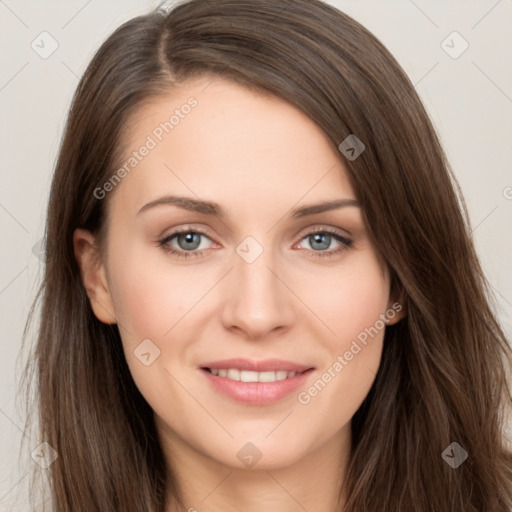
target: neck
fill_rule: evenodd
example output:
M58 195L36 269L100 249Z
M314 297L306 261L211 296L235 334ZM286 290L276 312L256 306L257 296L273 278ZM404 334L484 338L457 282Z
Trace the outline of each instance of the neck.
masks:
M159 429L162 445L169 469L173 468L172 474L179 490L185 509L178 507L175 498L169 494L165 512L216 512L220 510L224 512L260 512L263 506L266 512L295 512L300 509L310 512L339 512L343 510L344 496L340 497L340 490L343 482L350 451L351 432L349 423L326 443L312 450L306 450L303 457L286 466L265 466L263 458L251 468L232 467L187 444L184 440L164 427Z

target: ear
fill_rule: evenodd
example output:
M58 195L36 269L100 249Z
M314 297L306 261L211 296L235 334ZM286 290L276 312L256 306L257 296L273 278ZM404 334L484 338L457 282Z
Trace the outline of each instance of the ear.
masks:
M407 316L406 310L405 306L401 303L397 301L390 301L387 311L386 316L386 325L390 326L395 324Z
M113 302L106 277L105 269L94 235L89 231L82 229L76 229L73 236L74 254L80 270L82 280L91 304L95 316L102 322L106 324L115 324L117 320L114 311Z
M393 287L393 291L390 296L388 303L386 314L386 325L394 325L407 316L407 310L405 298L405 293L402 287L400 285L400 289L398 292L396 287Z

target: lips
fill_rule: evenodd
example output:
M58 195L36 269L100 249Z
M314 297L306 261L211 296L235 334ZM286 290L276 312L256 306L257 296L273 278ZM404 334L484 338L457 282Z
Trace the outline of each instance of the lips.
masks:
M304 384L314 370L314 367L283 360L273 359L257 361L238 358L219 361L214 361L206 363L199 368L212 388L223 396L228 397L237 402L255 405L265 405L282 399Z

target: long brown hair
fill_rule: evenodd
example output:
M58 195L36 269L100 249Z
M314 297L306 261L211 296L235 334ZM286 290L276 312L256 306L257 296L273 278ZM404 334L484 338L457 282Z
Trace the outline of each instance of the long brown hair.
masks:
M101 45L81 79L72 102L54 174L47 213L44 278L26 324L25 337L37 302L42 301L37 341L27 365L23 383L33 381L38 408L39 436L59 453L48 470L53 511L164 511L166 491L178 496L172 472L168 470L158 441L152 410L135 385L125 361L117 326L100 323L92 312L73 253L72 232L80 227L102 234L109 197L99 200L93 192L111 177L122 161L123 129L146 101L171 91L174 85L198 76L220 76L264 94L272 94L294 105L319 125L335 148L353 133L365 144L365 152L354 161L340 154L348 171L372 240L391 271L393 292L406 307L408 317L386 329L381 365L372 388L352 420L353 440L346 480L346 512L404 511L431 512L509 512L512 507L512 454L503 431L512 401L506 370L512 367L512 351L493 311L496 305L474 249L466 206L434 128L410 80L386 48L358 22L321 0L192 0L179 2L168 13L163 7L124 23ZM469 454L459 468L450 467L441 454L455 441ZM32 399L27 397L29 425Z

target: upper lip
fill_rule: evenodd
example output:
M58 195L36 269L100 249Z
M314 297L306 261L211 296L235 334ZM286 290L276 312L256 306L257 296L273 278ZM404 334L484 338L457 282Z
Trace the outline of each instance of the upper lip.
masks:
M292 371L301 372L313 368L312 366L299 364L289 361L277 359L256 360L252 360L241 358L235 358L229 359L208 362L201 365L201 368L218 369L237 369L249 371L263 372L266 371Z

